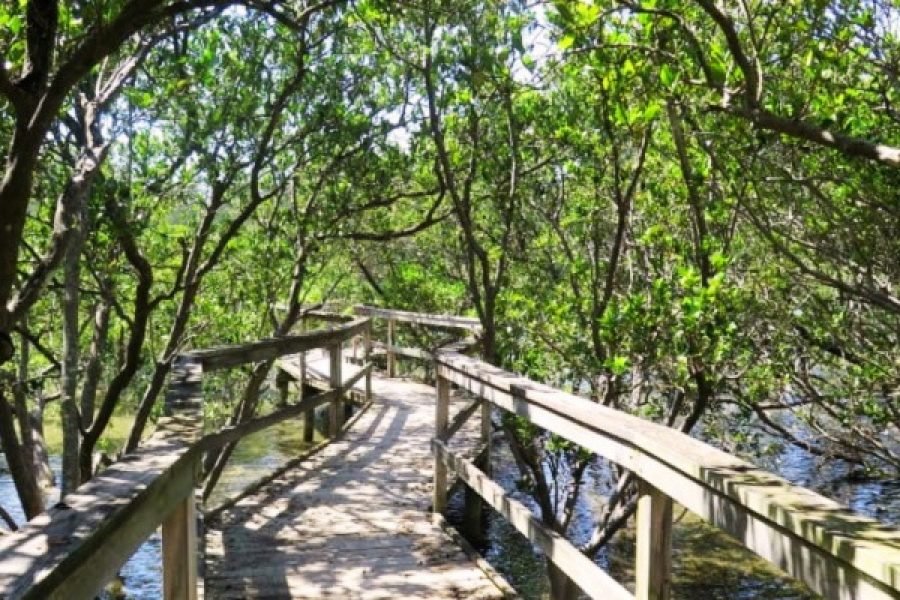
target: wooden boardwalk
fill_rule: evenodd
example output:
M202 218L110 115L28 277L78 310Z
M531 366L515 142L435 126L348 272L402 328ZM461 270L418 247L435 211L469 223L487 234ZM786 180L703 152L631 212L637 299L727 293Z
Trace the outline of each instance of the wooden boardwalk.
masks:
M336 598L397 599L504 598L504 594L462 551L430 515L432 466L429 443L434 433L435 393L432 387L406 381L373 377L374 403L340 439L207 523L204 595L208 598ZM310 357L308 370L328 374L327 360ZM343 378L353 377L354 367L344 361ZM476 437L462 430L459 444Z

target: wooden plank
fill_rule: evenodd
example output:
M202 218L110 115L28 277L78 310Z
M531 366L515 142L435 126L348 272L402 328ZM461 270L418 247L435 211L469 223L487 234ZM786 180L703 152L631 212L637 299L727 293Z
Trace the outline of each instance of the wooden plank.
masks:
M342 345L339 343L331 347L329 354L330 362L329 368L330 382L330 386L336 390L341 388L342 384ZM329 436L336 437L341 427L343 419L343 393L339 392L332 398L329 409Z
M424 600L499 599L504 595L453 543L430 519L432 464L429 441L433 433L435 410L434 389L418 383L376 377L372 379L377 401L339 440L207 522L207 596L214 598L416 598ZM473 420L453 438L454 449L476 446L478 426ZM450 398L453 412L465 405L457 398Z
M668 600L671 592L671 578L672 560L671 556L672 534L672 500L650 484L640 480L638 489L639 496L636 520L636 579L635 596L636 600Z
M354 316L341 314L325 309L318 309L314 310L311 310L304 313L304 317L329 322L349 322L354 320Z
M195 350L184 355L200 362L205 372L228 368L248 363L270 360L289 354L294 354L331 345L351 338L363 332L368 326L368 319L361 318L329 330L318 330L280 338L269 339L245 344L218 347L209 349Z
M385 319L392 319L400 322L452 329L462 329L476 332L481 330L481 322L476 318L449 315L420 313L358 305L353 308L355 314L361 316L375 317Z
M167 600L196 600L198 585L197 558L199 549L197 542L197 518L194 494L190 494L179 503L162 524L162 555L163 597Z
M457 354L441 354L436 358L440 375L484 398L635 472L640 478L652 482L668 496L741 541L747 547L824 596L838 600L861 598L900 598L900 532L849 511L837 503L806 490L678 432L611 409L506 372L482 362Z
M471 462L458 457L450 451L444 443L435 438L431 441L434 454L445 466L455 471L459 477L533 543L540 547L547 557L564 572L590 597L599 600L633 600L634 596L625 588L596 565L565 538L549 529L522 504L508 496L500 485L494 482Z
M481 400L481 441L484 448L484 463L488 475L492 475L491 468L492 438L493 430L491 417L492 413L492 404L486 400Z
M165 400L165 416L158 421L156 431L135 453L128 455L67 496L65 503L34 519L15 534L0 538L0 598L56 598L93 597L112 577L132 553L158 526L183 497L193 496L193 487L199 466L200 452L187 446L202 433L202 369L200 363L189 358L179 357L174 364Z
M448 424L450 389L449 382L442 377L438 377L436 383L435 422L435 438L445 439ZM432 510L436 513L441 513L446 510L447 502L447 471L445 465L438 455L435 455L433 483L433 495Z
M371 360L372 346L372 337L371 333L372 329L370 319L368 326L364 332L364 361L369 367L366 373L365 386L365 402L370 402L372 398L372 364Z
M396 354L395 354L393 341L395 336L395 319L389 319L387 325L387 342L385 347L387 355L386 362L387 374L388 378L394 378L396 375Z

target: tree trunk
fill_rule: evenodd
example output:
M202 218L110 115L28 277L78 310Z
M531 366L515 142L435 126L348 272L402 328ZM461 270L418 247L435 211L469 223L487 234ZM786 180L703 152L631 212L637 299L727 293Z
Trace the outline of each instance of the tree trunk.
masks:
M82 210L73 216L70 226L76 229L65 255L64 264L63 317L63 355L61 377L61 404L63 435L63 451L61 495L63 497L75 490L80 484L79 456L81 439L77 401L79 354L79 343L80 259L84 238Z
M56 478L50 466L48 453L45 440L43 424L43 419L45 404L42 400L39 400L33 411L29 415L31 438L32 462L34 466L34 473L38 485L44 488L52 488L56 482Z
M24 513L29 520L43 512L43 498L31 468L30 461L25 460L15 427L14 414L0 387L0 440Z
M33 454L31 426L28 416L27 394L28 396L27 383L29 376L29 343L26 335L21 335L20 340L19 358L17 378L17 383L14 389L15 411L18 422L19 432L22 442L22 455L26 458ZM25 325L25 319L22 324Z
M108 339L111 304L104 298L96 306L94 312L94 330L85 371L84 382L81 395L81 416L83 427L87 428L92 424L95 410L95 404L99 382L102 374L103 361Z

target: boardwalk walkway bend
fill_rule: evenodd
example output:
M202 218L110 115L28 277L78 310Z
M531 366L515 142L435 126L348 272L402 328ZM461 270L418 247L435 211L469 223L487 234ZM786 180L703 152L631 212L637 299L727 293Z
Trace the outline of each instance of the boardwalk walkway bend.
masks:
M502 598L514 593L484 562L462 551L441 518L451 480L460 480L540 549L558 570L591 598L609 600L666 600L670 597L673 503L681 505L829 600L900 599L900 532L855 514L836 503L677 432L493 367L470 355L480 329L473 319L355 306L353 317L314 311L307 315L318 328L287 337L183 353L175 362L166 399L166 412L153 436L53 508L13 534L0 537L0 598L67 599L93 598L151 533L161 527L164 598ZM496 484L472 457L490 452L490 416L499 411L511 412L631 471L637 495L635 581L617 582ZM245 436L293 419L311 441L313 422L324 422L328 439L227 504L204 513L197 489L209 458ZM247 364L274 365L285 402L271 412L212 432L203 432L203 379L208 373ZM397 378L398 357L417 361L433 371L435 387ZM385 371L374 370L374 358L384 357ZM384 332L385 343L372 339Z

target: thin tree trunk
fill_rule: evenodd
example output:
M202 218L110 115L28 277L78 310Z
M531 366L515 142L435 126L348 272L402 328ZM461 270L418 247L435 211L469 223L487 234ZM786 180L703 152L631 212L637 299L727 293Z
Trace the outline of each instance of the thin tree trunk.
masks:
M41 492L37 484L29 461L25 460L15 427L15 416L0 387L0 441L22 506L27 519L32 518L43 512L43 501Z
M41 488L52 488L56 482L56 477L50 466L49 459L49 454L46 446L43 423L44 412L46 404L43 400L39 398L34 409L29 416L31 436L32 460L36 481Z
M65 255L64 265L63 316L63 354L61 378L61 404L63 435L63 451L61 497L65 497L80 485L79 455L81 438L77 400L79 353L80 258L84 240L83 219L83 212L79 210L73 217L70 226L76 229Z
M15 410L22 442L22 452L24 458L33 455L31 427L28 417L27 394L28 394L27 385L29 370L30 346L26 336L21 334L20 339L19 360L17 378L17 383L14 390ZM23 318L23 328L28 326Z
M109 330L111 303L105 298L97 304L93 313L94 323L94 329L86 367L81 396L81 416L83 427L90 427L93 421L95 409L95 404L99 383L102 373L103 360L107 345Z

